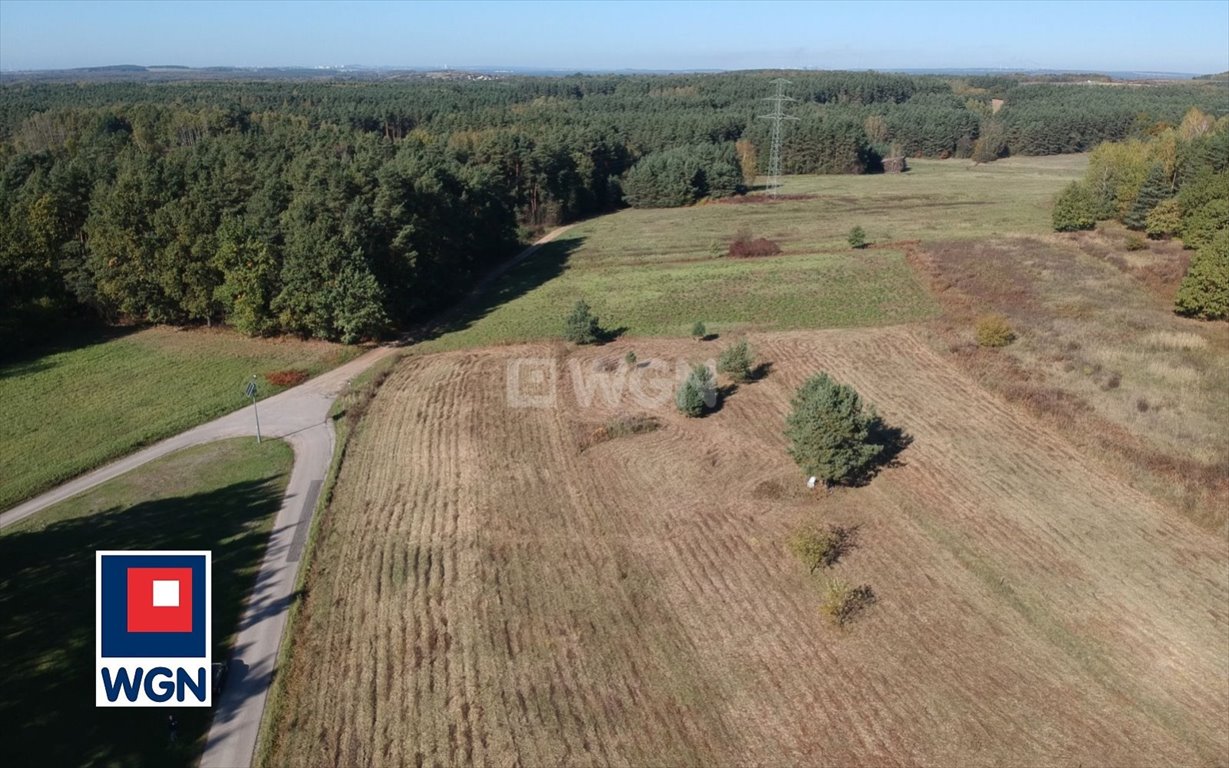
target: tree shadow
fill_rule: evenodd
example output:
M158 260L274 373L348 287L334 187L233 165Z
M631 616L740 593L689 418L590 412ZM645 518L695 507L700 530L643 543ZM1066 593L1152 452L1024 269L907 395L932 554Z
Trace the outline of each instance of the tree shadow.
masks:
M604 345L614 341L626 334L629 329L626 325L610 328L600 328L597 335L597 340L593 343L598 346Z
M538 247L522 257L516 257L485 275L468 294L451 307L425 323L404 333L400 339L400 344L407 345L431 340L443 335L468 329L503 305L520 297L562 274L566 269L569 258L584 242L583 236L565 236Z
M830 526L829 530L833 538L831 552L825 566L831 566L836 565L847 555L859 547L859 534L862 524L857 524L850 526Z
M880 416L871 423L869 436L870 444L882 446L877 455L864 467L863 471L846 484L855 487L865 486L884 469L905 465L900 456L915 439L901 428L888 425Z
M0 343L0 379L27 375L50 369L55 364L48 359L54 354L78 350L113 341L141 330L141 326L109 326L100 322L93 324L82 322L55 331L31 343Z
M752 382L759 381L767 377L771 372L773 365L771 361L765 361L759 363L751 369L748 380L748 382Z
M274 481L245 481L207 492L140 503L52 523L43 529L0 534L0 718L13 737L0 740L0 765L189 765L198 760L212 712L204 708L94 708L95 550L212 549L213 627L213 659L226 659L237 629L245 596L249 594L269 541L263 523L280 509L282 494ZM172 712L179 721L177 743L170 745L167 715Z
M705 342L714 341L720 338L720 335L716 333L709 333L700 337L698 341Z

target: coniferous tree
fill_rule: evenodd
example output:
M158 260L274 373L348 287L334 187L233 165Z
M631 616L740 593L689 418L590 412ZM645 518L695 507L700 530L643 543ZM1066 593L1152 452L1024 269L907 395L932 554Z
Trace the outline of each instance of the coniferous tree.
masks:
M792 411L787 419L786 434L791 443L788 451L805 474L817 477L829 484L853 483L865 476L885 447L874 442L874 429L879 421L873 409L864 406L857 392L848 386L837 383L824 372L810 378L799 388L792 401Z
M1145 230L1148 214L1163 200L1173 192L1167 183L1163 166L1155 163L1150 169L1146 178L1129 212L1124 217L1123 221L1130 229L1139 230Z

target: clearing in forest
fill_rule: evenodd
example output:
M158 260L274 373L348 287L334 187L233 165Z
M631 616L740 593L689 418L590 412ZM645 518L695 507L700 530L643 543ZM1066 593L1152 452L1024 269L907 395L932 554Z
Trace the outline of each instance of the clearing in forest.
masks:
M558 240L513 270L466 315L419 349L431 351L558 337L563 312L582 296L611 327L631 335L683 336L697 319L716 332L896 325L935 317L937 305L905 261L902 242L940 238L986 238L1008 233L1039 234L1049 230L1049 210L1056 191L1082 174L1088 158L1081 155L1010 159L979 167L966 160L917 161L907 174L786 177L782 201L736 204L717 202L688 208L630 209L577 224ZM742 231L779 243L780 255L749 259L726 258L729 243ZM846 237L854 225L864 227L872 248L852 251Z

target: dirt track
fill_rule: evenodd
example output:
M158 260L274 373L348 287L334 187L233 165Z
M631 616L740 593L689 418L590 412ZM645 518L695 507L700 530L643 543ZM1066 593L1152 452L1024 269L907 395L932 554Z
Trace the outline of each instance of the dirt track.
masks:
M586 371L596 358L711 358L725 342L641 341L570 353L561 344L511 347L408 359L384 387L347 458L333 507L323 520L270 765L838 764L1085 765L1225 764L1229 755L1229 577L1225 545L1121 483L1029 417L987 394L902 328L754 336L751 341L774 368L766 379L735 391L718 414L687 421L665 406L661 431L580 448L585 436L611 414L640 411L630 403L577 408L565 359L571 354ZM863 489L810 495L786 455L780 428L793 388L820 368L857 387L889 420L916 438L902 460ZM807 515L859 526L860 547L834 569L834 576L874 586L880 602L843 633L820 617L818 586L783 548L786 537ZM559 408L508 408L505 397L506 362L520 355L554 358L561 372Z

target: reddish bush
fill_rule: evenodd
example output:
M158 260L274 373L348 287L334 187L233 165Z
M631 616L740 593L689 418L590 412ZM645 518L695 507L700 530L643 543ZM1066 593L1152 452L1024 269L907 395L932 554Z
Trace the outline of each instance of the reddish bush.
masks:
M782 251L776 242L763 238L753 238L748 231L740 231L730 245L727 256L734 258L747 258L777 255Z
M285 370L276 371L265 373L265 379L271 385L277 387L291 387L302 383L309 378L308 372L298 369L287 369Z

